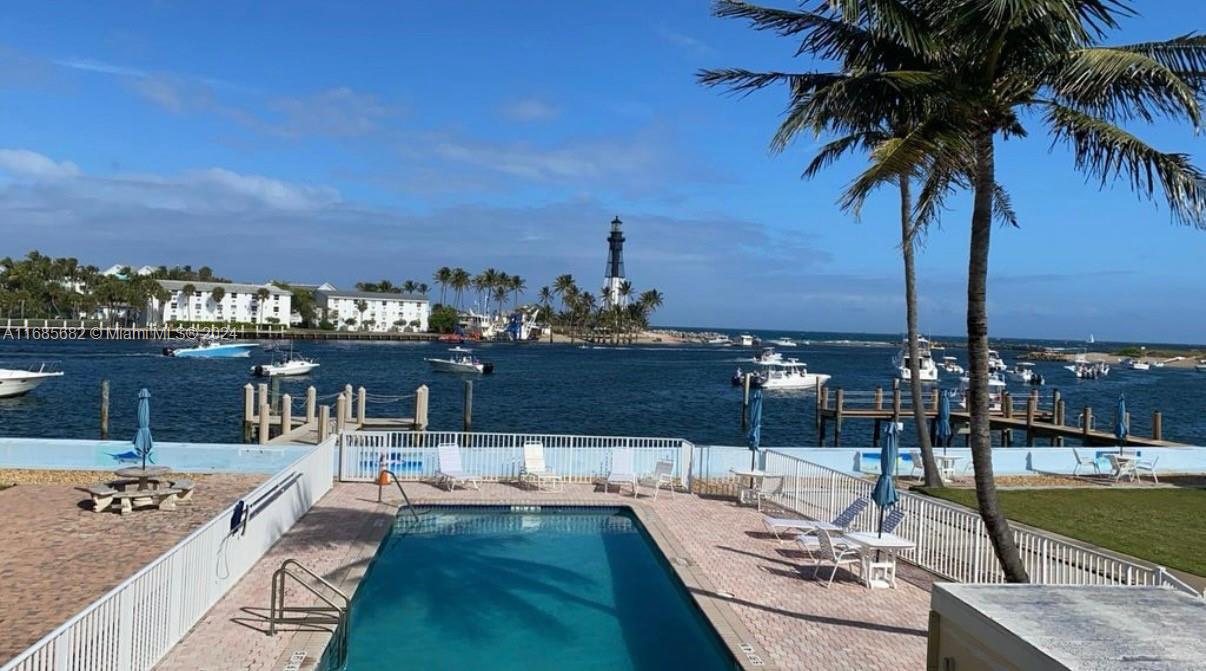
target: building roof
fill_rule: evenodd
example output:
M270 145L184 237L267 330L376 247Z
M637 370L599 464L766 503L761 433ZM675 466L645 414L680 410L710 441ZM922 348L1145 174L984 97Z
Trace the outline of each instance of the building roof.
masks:
M318 291L328 292L337 291L336 287L328 282L324 282L320 284L305 283L285 282L287 284L292 288L304 290L313 292Z
M379 292L349 291L335 289L331 291L324 291L323 293L327 298L340 299L390 300L395 301L418 301L423 302L428 300L427 296L416 294Z
M177 280L157 280L162 287L171 291L179 291L187 284L191 284L200 292L208 292L219 286L223 287L227 292L254 293L261 289L267 289L271 294L282 295L293 295L289 292L274 285L268 284L259 285L244 283L222 282L185 281Z

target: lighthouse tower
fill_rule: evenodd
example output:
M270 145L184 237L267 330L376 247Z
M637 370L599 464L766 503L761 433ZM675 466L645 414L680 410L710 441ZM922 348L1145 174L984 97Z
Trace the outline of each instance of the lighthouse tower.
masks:
M608 240L609 250L607 264L605 271L604 298L609 305L626 306L627 298L620 295L620 287L625 281L623 254L623 244L625 240L621 231L622 223L617 215L611 223L611 231Z

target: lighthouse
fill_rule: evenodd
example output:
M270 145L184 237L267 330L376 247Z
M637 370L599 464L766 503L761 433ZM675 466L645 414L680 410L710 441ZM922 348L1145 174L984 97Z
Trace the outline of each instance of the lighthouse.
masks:
M607 264L605 271L604 298L609 305L627 306L627 297L620 295L620 287L625 281L623 254L623 244L625 240L622 231L622 223L618 216L612 220L610 234L607 239L609 248Z

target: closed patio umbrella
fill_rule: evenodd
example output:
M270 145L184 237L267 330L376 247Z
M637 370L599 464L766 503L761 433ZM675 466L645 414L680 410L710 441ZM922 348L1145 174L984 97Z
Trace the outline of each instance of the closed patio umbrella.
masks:
M1122 447L1126 444L1129 433L1129 422L1127 418L1127 413L1125 400L1125 396L1120 394L1116 410L1116 415L1114 429L1114 433L1118 441L1120 448L1120 453L1123 453Z
M749 420L750 426L747 436L747 445L751 451L751 470L756 468L757 455L760 444L760 435L761 431L763 398L761 390L755 389L751 395L749 413Z
M150 426L150 409L149 404L150 392L144 387L138 395L137 419L138 427L133 440L135 454L142 458L142 468L145 469L153 448L153 441Z
M939 442L944 448L944 454L946 454L946 449L950 444L953 433L950 421L950 399L949 394L945 391L940 391L938 414L935 435Z
M885 426L880 458L880 473L876 481L872 494L872 499L879 509L878 532L882 537L885 509L895 505L899 498L893 479L895 473L898 456L898 428L896 422L891 421Z

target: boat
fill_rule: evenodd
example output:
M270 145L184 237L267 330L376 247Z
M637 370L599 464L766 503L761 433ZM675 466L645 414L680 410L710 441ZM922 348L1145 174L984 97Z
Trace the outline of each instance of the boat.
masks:
M1077 355L1071 364L1063 367L1071 372L1079 379L1097 379L1105 376L1109 374L1110 368L1109 364L1103 361L1089 361L1083 352Z
M919 377L922 382L936 382L938 378L938 368L933 360L929 341L923 337L918 337L919 362ZM911 370L908 352L909 348L907 337L902 343L901 348L893 358L893 365L896 370L896 376L902 380L911 381Z
M1002 408L1002 398L1007 386L1005 381L998 375L994 374L989 377L988 383L989 389L989 405L990 411L1000 411ZM958 392L961 397L960 404L962 408L967 409L968 405L968 395L970 387L970 380L967 376L960 378L960 386Z
M945 372L956 375L964 375L965 369L957 363L957 358L953 356L944 356L940 368Z
M1206 372L1206 359L1199 361L1194 367L1197 372Z
M989 348L988 353L988 367L990 372L1004 372L1007 368L1007 366L1001 357L998 351Z
M763 347L752 360L755 363L769 363L782 361L783 356L770 347Z
M782 337L784 338L779 338L768 341L773 345L780 347L797 347L798 345L795 341L787 337Z
M226 343L217 338L211 337L197 338L195 346L181 348L171 347L162 348L164 355L180 358L245 358L250 356L252 350L260 348L257 343Z
M1032 385L1042 385L1044 381L1043 377L1034 370L1034 364L1030 362L1019 362L1005 372L1008 379Z
M55 369L42 362L36 369L32 368L24 370L18 369L6 369L0 368L0 398L5 398L21 396L28 393L50 378L63 376L63 372Z
M749 334L740 334L735 343L743 347L759 347L761 340Z
M436 358L425 358L433 370L442 372L488 374L492 373L494 369L494 363L482 362L475 357L470 349L459 347L454 347L449 349L450 356L446 359Z
M831 375L812 373L808 372L806 364L794 358L789 358L784 360L759 364L763 369L750 374L750 387L768 390L813 389L819 384L823 384L830 379ZM739 368L731 380L733 386L743 386L745 373Z
M1118 362L1122 365L1131 370L1144 371L1150 370L1151 364L1139 359L1127 358Z
M251 367L251 372L254 376L261 377L299 376L307 374L321 365L315 361L296 355L291 350L288 354L269 363L256 365Z

